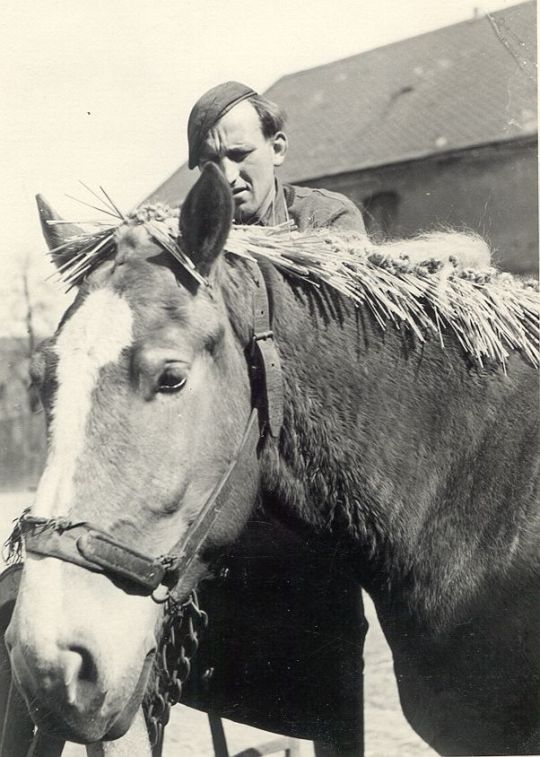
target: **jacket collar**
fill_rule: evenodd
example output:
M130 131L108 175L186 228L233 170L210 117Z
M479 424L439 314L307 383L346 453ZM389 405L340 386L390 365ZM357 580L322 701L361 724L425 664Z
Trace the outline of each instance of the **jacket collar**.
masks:
M287 197L285 189L279 179L275 177L275 190L273 198L263 212L261 216L254 216L248 223L248 225L275 226L286 222L290 219L288 208L290 204Z

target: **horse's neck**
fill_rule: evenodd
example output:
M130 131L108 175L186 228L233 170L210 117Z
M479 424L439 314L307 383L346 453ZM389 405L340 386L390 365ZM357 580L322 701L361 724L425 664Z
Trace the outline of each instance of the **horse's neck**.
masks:
M268 450L264 468L264 484L275 492L283 510L318 530L344 536L358 547L373 586L390 583L409 593L408 601L423 604L427 613L436 604L452 603L475 588L468 572L478 570L478 581L491 566L482 564L490 558L476 547L478 534L484 527L476 508L482 482L477 476L498 475L489 465L498 463L484 452L487 439L492 444L495 428L512 411L502 375L472 377L457 346L449 339L444 351L435 339L423 346L413 343L390 325L384 335L367 312L324 290L282 283L276 273L272 282L275 328L282 358L286 389L286 412L279 459ZM489 503L483 500L481 518L490 518ZM483 456L483 471L474 470L478 455ZM517 357L517 374L523 368ZM512 534L502 534L510 543Z
M274 325L282 360L285 383L285 417L279 460L268 453L266 470L269 486L277 490L280 503L287 506L291 515L319 530L348 536L372 554L382 549L388 540L396 494L390 490L394 484L385 471L388 424L385 418L399 417L401 391L395 386L397 353L393 356L368 316L331 290L283 280L274 272L271 288L274 304Z

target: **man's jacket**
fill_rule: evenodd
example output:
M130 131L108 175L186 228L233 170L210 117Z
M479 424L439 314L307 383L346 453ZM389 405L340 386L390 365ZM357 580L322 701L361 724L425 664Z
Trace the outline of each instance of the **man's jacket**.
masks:
M294 221L300 231L304 231L311 228L320 228L331 227L338 230L353 231L364 234L366 233L361 212L354 203L342 194L319 188L303 187L287 184L283 185L276 180L276 195L274 201L257 224L266 226L281 224L290 219Z

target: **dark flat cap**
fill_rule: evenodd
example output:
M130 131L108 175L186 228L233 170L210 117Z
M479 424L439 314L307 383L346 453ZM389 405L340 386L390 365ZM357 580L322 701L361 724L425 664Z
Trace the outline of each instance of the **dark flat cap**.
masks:
M217 122L223 116L237 104L257 94L253 89L239 82L229 81L214 87L201 96L193 107L190 114L187 128L189 152L189 168L192 169L198 165L200 152L203 142L208 132Z

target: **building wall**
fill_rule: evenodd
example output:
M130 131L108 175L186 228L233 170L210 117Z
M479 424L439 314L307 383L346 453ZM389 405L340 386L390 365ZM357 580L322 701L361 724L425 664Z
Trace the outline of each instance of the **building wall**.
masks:
M375 225L382 223L389 237L410 236L418 232L448 227L478 231L490 244L494 252L494 258L500 267L515 273L538 274L538 181L536 140L531 140L486 146L399 164L301 182L313 186L320 186L346 194L361 207L375 208Z

